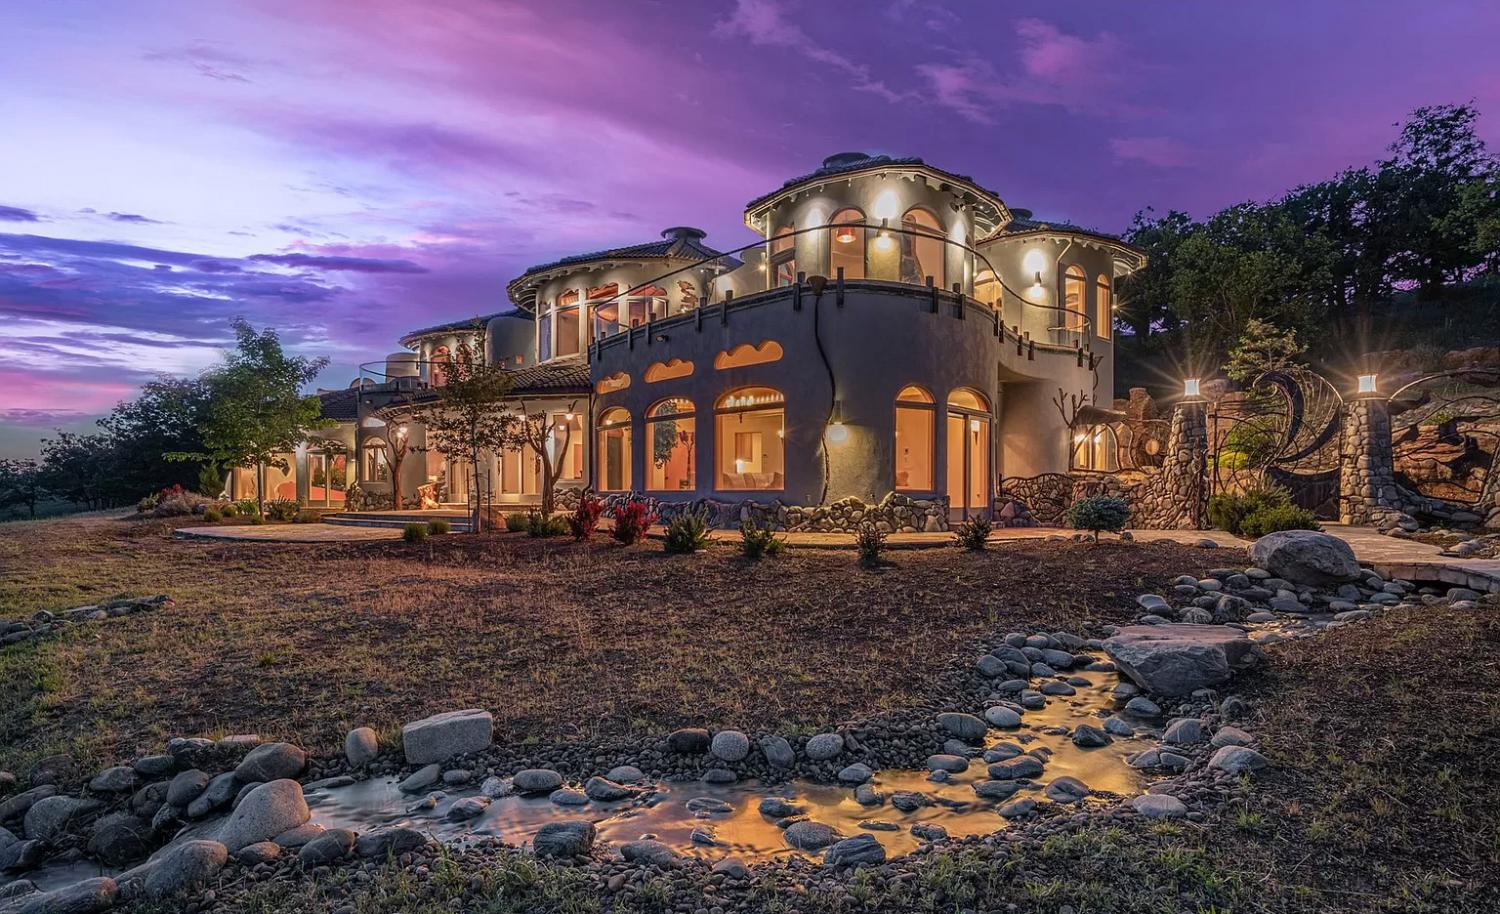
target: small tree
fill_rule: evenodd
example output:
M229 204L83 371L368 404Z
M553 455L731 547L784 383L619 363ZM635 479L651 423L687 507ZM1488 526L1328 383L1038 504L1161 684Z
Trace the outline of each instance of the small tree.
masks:
M37 461L32 459L0 459L0 510L6 510L19 506L27 507L30 518L36 518L36 505L43 492L39 465Z
M1250 384L1265 371L1282 371L1302 365L1306 349L1299 343L1295 330L1282 328L1271 322L1252 317L1247 322L1234 348L1230 351L1225 368L1226 376L1241 384Z
M264 502L264 468L268 465L287 471L287 461L276 455L291 450L306 439L308 431L332 424L320 418L321 408L317 396L301 394L302 387L312 381L327 363L327 359L285 355L275 330L256 331L246 320L237 318L233 322L237 349L228 356L224 365L203 374L207 394L200 421L201 450L170 453L169 459L209 462L219 467L257 467L257 506Z
M507 447L518 449L524 447L535 453L541 462L543 474L541 490L541 514L550 515L555 509L555 487L571 444L572 426L570 422L562 423L563 434L553 454L549 445L553 440L552 427L548 414L544 411L534 413L529 411L524 400L520 404L520 415L510 415L506 417L508 428L505 438ZM570 403L568 409L572 413L576 404Z
M517 419L503 411L503 403L510 392L512 384L509 374L502 366L488 364L481 347L472 348L461 343L444 373L444 384L435 388L438 399L415 407L414 412L426 429L426 447L437 449L450 456L463 454L475 469L476 495L471 513L471 529L477 532L481 529L483 499L479 484L481 476L478 471L482 452L500 452L510 442Z
M1117 496L1095 495L1082 498L1076 501L1068 508L1066 520L1073 529L1089 530L1097 537L1100 532L1106 530L1117 533L1123 530L1129 518L1129 508L1125 499Z

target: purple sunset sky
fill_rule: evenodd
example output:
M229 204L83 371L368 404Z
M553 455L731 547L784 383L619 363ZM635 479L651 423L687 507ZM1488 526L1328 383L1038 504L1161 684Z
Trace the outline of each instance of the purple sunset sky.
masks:
M842 149L912 155L975 177L1015 206L1119 232L1138 208L1181 208L1200 216L1239 200L1260 199L1381 156L1396 122L1417 105L1477 100L1489 143L1500 146L1500 7L1491 0L1418 4L1390 0L1131 3L927 2L923 0L704 0L697 2L434 0L246 0L236 3L56 0L5 6L0 23L0 457L29 454L52 427L82 428L157 372L190 373L216 361L234 314L277 328L296 351L332 357L320 384L344 387L361 363L392 351L401 330L506 308L504 283L528 265L578 251L652 239L665 225L697 224L722 248L752 240L741 221L743 203Z

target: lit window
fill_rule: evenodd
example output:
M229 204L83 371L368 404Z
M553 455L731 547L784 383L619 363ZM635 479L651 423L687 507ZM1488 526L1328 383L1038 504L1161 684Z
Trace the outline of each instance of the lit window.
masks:
M671 398L654 405L647 413L646 435L651 444L650 464L647 468L647 489L654 491L689 491L695 489L696 428L692 401L681 398Z
M1063 280L1063 291L1062 302L1064 310L1061 316L1061 328L1075 333L1083 330L1086 318L1084 298L1087 283L1085 271L1076 264L1066 268Z
M783 356L783 350L780 344L773 340L766 340L757 345L741 344L724 351L720 351L715 357L714 366L717 371L779 361Z
M896 399L894 437L895 467L894 488L899 491L914 491L929 492L934 490L934 450L936 405L931 394L917 386L909 385L899 392Z
M716 461L716 489L730 491L759 490L776 492L785 488L784 436L785 432L784 397L779 391L762 386L734 390L721 398L716 407L715 457Z
M390 469L387 445L383 440L373 438L367 440L363 448L364 461L362 477L365 482L373 482L384 483L390 481Z
M598 489L607 492L625 492L630 490L632 485L631 422L629 414L625 409L616 407L605 411L600 417L597 430L598 439L596 460L598 465Z
M657 362L650 364L644 374L644 380L648 383L655 383L690 376L694 370L694 362L673 357L665 362Z
M583 481L584 475L584 427L582 414L557 413L550 416L550 438L548 444L549 459L556 460L561 456L558 479L567 482Z
M773 275L771 285L777 287L792 285L796 279L797 267L795 257L795 238L792 227L783 227L776 232L770 243L770 264Z
M939 222L931 212L922 208L912 208L902 216L902 226L906 231L900 235L901 255L900 278L902 282L920 285L925 283L928 276L932 277L936 286L943 289L946 285L945 260L945 239Z
M835 214L830 221L829 237L829 277L837 277L839 268L843 268L845 279L863 279L866 275L866 230L861 223L865 221L862 213L856 209L844 209Z
M437 387L445 386L447 382L448 368L450 361L450 350L445 346L441 346L433 352L430 360L429 371L430 382L432 386Z
M1112 292L1110 280L1106 275L1100 274L1096 283L1095 333L1101 338L1110 339L1112 335L1113 315L1113 307Z
M560 308L556 313L557 341L555 353L559 357L577 355L580 351L580 336L581 328L579 307L575 305L568 307Z
M988 269L984 269L976 276L974 284L974 299L997 310L1001 308L1002 294L1002 288L996 274Z
M947 401L946 434L947 461L947 489L951 508L961 510L966 517L973 511L987 510L990 502L991 423L988 400L976 391L960 387L951 392Z

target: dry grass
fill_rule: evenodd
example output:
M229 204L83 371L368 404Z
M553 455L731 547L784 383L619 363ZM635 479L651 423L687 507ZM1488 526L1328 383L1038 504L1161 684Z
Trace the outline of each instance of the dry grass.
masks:
M931 690L931 676L999 627L1026 625L1075 628L1085 620L1127 619L1134 594L1159 587L1174 574L1242 560L1234 554L1163 545L1014 543L979 555L951 549L890 553L890 564L876 571L859 568L851 552L805 551L753 564L723 545L694 556L665 556L655 543L629 547L510 536L438 538L418 547L401 543L313 546L175 541L170 522L88 518L0 526L0 604L12 615L40 608L62 608L121 594L169 593L176 606L124 620L79 627L41 646L0 651L0 767L21 767L41 754L64 748L83 759L105 761L157 746L169 735L253 731L329 750L351 725L387 727L439 710L478 705L495 711L499 740L543 742L651 731L687 724L814 727L917 701Z

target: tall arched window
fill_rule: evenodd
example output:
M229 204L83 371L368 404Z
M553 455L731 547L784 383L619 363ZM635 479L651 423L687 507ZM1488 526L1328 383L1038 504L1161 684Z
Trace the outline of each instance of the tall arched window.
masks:
M974 284L974 298L979 301L997 310L1001 309L1002 295L1002 288L996 274L988 269L984 269L976 276Z
M750 387L732 391L721 398L715 406L715 432L716 489L730 491L754 490L777 491L785 489L785 431L784 398L780 391L764 387Z
M946 438L947 454L947 486L951 509L958 510L965 516L988 509L990 502L991 415L988 400L979 392L966 388L957 388L950 393L947 400Z
M597 427L597 443L598 490L608 492L629 492L632 487L631 419L628 411L618 406L604 411L600 416Z
M863 279L867 273L866 267L867 247L863 213L856 209L850 208L838 211L830 221L829 238L829 278L837 277L839 268L843 268L845 279Z
M933 396L921 387L909 385L899 391L896 398L894 433L894 488L898 491L930 492L934 490L934 453L936 406Z
M770 268L772 272L770 286L777 287L792 285L796 281L797 266L795 256L795 238L791 226L785 226L777 230L770 243Z
M697 451L696 426L692 401L682 398L668 398L652 406L647 413L646 436L651 445L650 462L647 468L647 489L653 491L692 491L696 486L695 461Z
M1110 339L1112 335L1113 315L1113 304L1111 283L1109 277L1102 273L1097 277L1095 293L1096 304L1095 315L1095 334L1103 339Z
M448 366L450 362L450 349L446 346L440 346L433 352L429 361L429 375L431 385L435 387L445 386L447 382Z
M1078 333L1084 329L1086 312L1084 299L1087 285L1086 274L1080 266L1075 264L1067 267L1063 277L1062 305L1065 310L1061 315L1060 325L1064 330Z
M383 483L390 481L390 469L388 448L384 440L372 437L366 440L362 449L363 454L362 481Z
M907 232L900 235L901 251L900 278L903 283L924 284L927 276L932 276L937 288L944 288L946 284L944 235L940 223L932 213L924 208L914 207L902 216L902 226Z
M581 342L581 324L579 304L579 293L576 288L563 294L559 299L555 314L556 334L556 344L555 353L557 357L579 355Z

